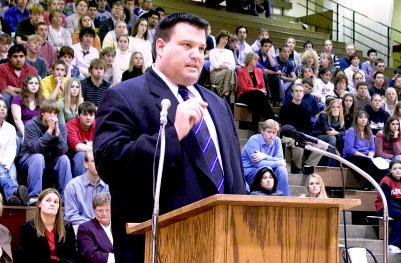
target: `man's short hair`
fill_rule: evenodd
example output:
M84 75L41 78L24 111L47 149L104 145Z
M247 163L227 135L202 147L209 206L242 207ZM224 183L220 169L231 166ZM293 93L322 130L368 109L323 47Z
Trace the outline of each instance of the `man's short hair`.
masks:
M106 69L107 65L106 67L106 63L103 59L99 58L97 58L92 60L89 67L89 71L90 71L94 68L96 67Z
M58 56L59 59L64 56L66 55L70 55L73 59L74 57L74 50L69 46L62 46L60 50Z
M380 94L376 93L375 93L371 96L371 100L372 102L374 98L378 96L382 101L382 96Z
M95 104L89 101L83 101L78 107L78 115L79 115L83 113L95 114L96 112L96 108Z
M291 90L291 92L294 92L295 87L302 87L302 90L305 88L300 84L299 83L297 84L292 85Z
M43 6L40 4L33 4L29 7L28 12L29 10L29 14L43 14L44 10Z
M311 45L313 49L313 44L310 40L306 40L303 45L304 49L306 46L306 45L311 44Z
M308 84L312 89L314 85L314 84L312 79L310 78L303 78L301 83L304 84Z
M378 58L375 62L375 66L376 66L380 63L384 63L385 65L385 61L381 58Z
M116 56L116 52L115 48L111 47L107 47L101 51L100 56L100 57L104 57L105 55L109 54L113 56Z
M14 53L17 53L22 52L26 57L27 53L26 50L24 46L20 44L16 44L12 46L8 51L8 58L11 58Z
M97 3L94 1L90 1L88 7L88 11L90 7L93 7L97 9L98 7Z
M119 1L117 1L112 4L112 8L111 9L115 7L116 6L122 7L123 9L124 5L123 2Z
M373 49L369 49L367 52L367 56L369 57L371 53L376 53L377 55L377 50Z
M43 40L40 36L36 34L33 34L29 36L27 40L27 43L30 43L35 41L40 43L41 45L43 44Z
M142 17L147 19L151 17L153 15L157 15L158 19L160 19L160 15L156 10L152 9L151 8L148 12L141 16L142 19Z
M157 25L155 31L154 39L152 47L153 51L153 55L156 55L156 45L157 39L162 38L165 42L169 42L173 28L179 23L185 23L205 31L205 39L207 35L206 31L207 31L209 25L208 22L204 19L198 16L188 13L184 13L178 12L180 13L175 13L165 16Z
M61 65L63 65L66 70L67 68L67 66L64 60L60 59L57 59L52 65L52 69L54 70L56 66Z
M384 73L379 71L376 71L373 76L373 79L376 79L377 75L381 74L382 75L384 76Z
M272 46L273 44L270 38L263 38L261 41L261 46L263 47L265 43L270 43Z
M34 25L35 29L35 31L37 31L39 27L43 25L47 27L47 24L43 21L39 21L41 22L38 22Z
M281 52L284 48L288 48L290 47L286 44L284 44L279 47L279 52Z
M87 35L91 35L94 39L96 35L96 34L95 30L91 27L84 27L83 29L82 27L79 33L79 39L82 40L83 36Z
M11 44L11 36L9 34L5 33L1 34L0 35L0 43L3 44Z
M44 100L43 100L40 106L40 114L41 112L40 116L39 114L40 120L43 113L53 113L53 112L57 114L59 113L59 106L57 101L53 99L46 99Z
M366 82L359 82L356 87L356 90L358 90L360 86L365 86L369 88L369 84Z
M244 28L247 34L248 32L248 31L246 27L241 25L237 27L235 31L236 34L238 35L239 30L242 28Z
M107 192L102 192L100 193L99 193L94 196L92 204L93 204L93 209L96 209L96 207L109 204L111 203L111 197L109 193Z

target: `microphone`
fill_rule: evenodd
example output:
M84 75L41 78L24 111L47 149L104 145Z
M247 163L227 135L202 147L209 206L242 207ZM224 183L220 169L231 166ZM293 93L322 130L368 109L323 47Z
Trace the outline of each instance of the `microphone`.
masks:
M171 103L169 99L164 99L161 101L161 105L162 109L160 113L160 123L164 125L165 124L167 123L168 108L169 109L171 105Z
M290 125L284 125L281 129L280 133L281 135L295 139L295 141L305 142L309 142L317 145L322 146L335 152L336 152L336 147L333 146L317 138L298 131L292 126Z

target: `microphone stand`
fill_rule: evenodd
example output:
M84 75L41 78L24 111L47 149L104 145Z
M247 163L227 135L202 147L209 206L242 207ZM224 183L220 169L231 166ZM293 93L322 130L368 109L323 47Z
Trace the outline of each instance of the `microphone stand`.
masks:
M165 126L167 122L167 118L163 118L165 119L161 119L161 123L160 128L161 135L160 154L158 168L156 184L156 186L154 190L154 206L152 216L152 263L156 263L157 245L157 231L158 227L159 209L160 190L164 163L165 151Z
M381 188L377 182L368 174L357 166L338 155L331 153L313 146L304 142L297 141L295 145L310 151L315 152L334 159L346 165L356 171L366 179L373 185L380 195L383 202L383 224L384 228L383 233L384 237L383 244L383 262L387 263L388 257L388 225L389 219L388 210L388 206L386 198Z

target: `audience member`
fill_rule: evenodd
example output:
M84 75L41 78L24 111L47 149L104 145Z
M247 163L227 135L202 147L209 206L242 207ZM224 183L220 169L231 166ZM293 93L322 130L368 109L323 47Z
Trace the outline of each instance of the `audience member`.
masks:
M71 64L76 66L79 70L81 75L79 76L82 78L88 77L90 74L88 71L91 61L99 57L99 53L96 48L92 47L93 40L96 34L93 28L89 27L90 28L81 28L79 35L80 42L76 44L72 45L73 50L75 55Z
M319 72L319 62L317 52L313 50L306 50L302 55L302 59L300 64L299 64L295 70L297 76L300 76L301 74L302 69L306 66L310 67L313 71L314 76L317 77Z
M305 196L306 197L323 198L327 198L327 196L324 183L319 174L313 173L314 174L310 174L306 180L305 187L306 187L307 193Z
M35 24L41 21L43 21L43 14L44 10L42 6L39 4L32 4L29 8L29 18L26 18L19 21L16 28L15 35L16 43L25 45L27 40L30 35L35 34Z
M383 74L384 78L384 82L382 84L382 88L384 89L388 87L389 81L387 77L385 75L385 63L383 59L379 58L378 58L375 63L375 72L371 76L374 81L375 73L378 72L379 72Z
M66 25L65 27L71 35L72 34L77 30L78 30L78 22L80 17L84 15L87 11L88 9L88 5L89 1L87 0L74 0L75 5L76 9L76 12L70 15L66 18Z
M17 182L17 174L15 166L14 161L17 151L16 136L16 132L14 127L9 123L5 120L7 115L7 107L3 98L0 98L0 176L0 186L2 191L5 195L5 199L10 205L14 206L27 205L29 200L28 190L25 186L21 185L19 186Z
M244 62L246 55L247 54L253 51L250 45L246 42L247 34L248 33L247 28L243 26L238 26L240 27L237 27L235 32L238 37L238 43L237 41L238 47L238 52L237 56L239 64L242 67L244 67ZM217 36L216 39L217 44L218 46Z
M350 79L347 80L349 80L348 84L349 83L346 90L354 95L358 94L356 89L358 85L359 82L364 82L363 80L364 78L360 71L358 71L353 73L351 81ZM367 94L368 98L370 96L368 92ZM369 84L367 84L368 86L369 89ZM352 85L350 85L351 83L352 81Z
M359 111L355 114L352 126L348 129L344 138L344 142L343 157L347 160L355 165L367 173L371 176L378 182L381 180L388 170L381 170L374 164L372 160L374 157L375 153L374 136L369 125L368 120L369 117L366 111ZM365 181L365 187L371 188L370 182ZM360 174L354 173L355 176L359 178Z
M264 28L262 28L259 30L259 34L258 39L256 39L254 43L251 46L253 52L255 53L259 53L263 45L261 43L262 40L265 39L269 39L269 33L268 29ZM271 45L269 50L272 57L276 56L275 55L275 53L274 46Z
M368 60L362 63L361 65L361 69L364 73L366 82L371 83L372 83L372 80L371 75L372 77L375 70L375 64L377 57L377 51L374 49L369 49L367 52Z
M79 33L82 28L87 27L87 28L90 27L94 28L93 20L91 18L87 13L79 18L78 24L78 28L72 35L71 34L72 44L76 44L79 43ZM95 35L94 40L93 38L92 46L98 50L98 52L101 52L101 43L100 39L98 35Z
M341 101L337 99L326 100L326 106L324 110L318 115L318 120L316 123L314 130L314 134L321 140L328 143L332 146L338 149L340 153L343 146L343 138L345 135L344 117L343 112ZM332 167L336 165L336 159L329 158L327 165ZM337 152L330 151L335 154Z
M5 33L1 34L0 35L0 64L9 62L8 57L8 51L10 47L12 44L11 37L9 34Z
M367 107L366 106L370 104L370 100L368 90L368 83L366 82L359 82L356 87L356 93L355 100L354 104L355 104L357 110L363 110Z
M53 64L53 74L52 74L45 78L41 80L41 84L42 92L43 96L47 99L51 99L58 100L63 98L64 89L67 78L65 77L66 73L66 65L63 60L59 59Z
M397 102L395 106L394 112L393 116L397 117L400 121L401 124L401 102Z
M281 73L281 75L276 75L280 80L280 98L283 100L285 97L286 92L291 88L296 79L295 68L289 59L290 54L291 50L289 46L285 44L279 48L279 55L275 58L276 60L278 69Z
M106 5L108 8L108 5L107 0L96 0L97 6L97 15L96 17L99 22L100 23L105 20L109 19L112 16L109 10L106 10Z
M393 72L393 76L391 80L389 80L388 85L388 87L392 87L396 88L396 84L395 81L397 77L401 76L401 66L400 68L396 68ZM401 92L397 91L398 94L401 93ZM398 86L400 86L399 84ZM400 97L399 99L401 99Z
M27 47L26 64L33 67L37 69L38 73L38 74L42 79L46 77L47 75L47 67L46 62L42 57L38 56L38 51L39 53L41 46L42 48L43 41L42 39L39 35L33 34L28 37L26 47Z
M100 58L104 60L105 62L106 67L105 70L103 77L104 80L109 83L113 83L113 66L116 54L116 52L114 48L112 47L105 47L100 54Z
M401 101L401 75L394 78L394 83L393 87L395 88L398 98L399 101Z
M65 124L76 116L78 109L79 105L83 102L82 91L81 84L79 80L73 77L68 79L65 85L65 89L63 95L64 97L58 101L59 108L60 110L58 116L59 123Z
M132 30L131 36L129 40L130 49L129 47L130 52L140 52L143 56L144 61L143 62L145 65L145 69L151 66L153 62L151 42L148 40L146 40L149 33L148 26L148 22L143 18L139 18L136 22Z
M146 39L151 43L155 42L154 41L154 38L156 27L160 19L159 13L154 10L148 10L150 11L146 15L142 16L147 18L148 29L147 27L147 37ZM133 33L132 35L134 35Z
M11 32L15 32L18 22L24 19L29 18L29 13L27 7L26 9L28 1L26 0L16 0L15 2L16 4L8 9L5 13L4 16L4 21L7 23L11 30Z
M339 64L341 69L344 70L350 66L351 65L351 61L350 59L351 55L355 53L356 51L355 45L352 43L347 43L345 46L346 56L339 59Z
M95 28L95 32L98 32L99 25L100 23L98 19L97 21L97 5L95 1L90 1L88 6L88 10L86 14L87 15L88 15L91 21L92 27ZM100 37L99 40L99 47L101 46ZM78 27L79 29L79 24ZM100 48L99 51L100 53ZM81 17L82 19L82 16Z
M24 136L25 124L35 116L39 116L40 112L40 105L44 98L42 94L41 85L40 86L39 76L35 74L28 74L23 83L21 93L13 97L11 108L12 114L17 132L18 137L23 138Z
M392 218L394 223L391 232L389 236L388 244L388 254L401 254L401 242L400 237L401 227L400 209L401 205L399 195L400 190L401 191L401 160L392 160L389 165L390 173L383 177L383 178L380 182L380 187L383 192L387 202L388 208L388 216ZM378 193L375 203L376 211L379 216L383 216L383 201L380 195Z
M244 63L245 63L245 67L238 70L238 83L239 89L237 95L237 101L244 104L248 105L248 107L252 112L252 129L258 132L259 130L259 123L262 117L265 120L270 119L274 119L275 117L270 105L263 77L263 73L261 69L256 67L258 62L259 58L257 54L251 52L246 55Z
M230 94L235 88L237 84L237 80L235 70L235 61L234 57L233 52L224 47L228 44L229 38L229 32L225 30L221 30L216 37L217 47L209 51L210 69L210 81L213 88L219 96L226 96Z
M390 116L394 114L394 112L395 106L398 101L398 97L395 89L390 87L386 89L384 99L383 99L381 107L387 112L391 115Z
M48 40L51 45L59 51L63 46L70 46L72 45L72 41L71 34L68 29L64 28L62 25L62 12L59 10L54 10L50 12L49 21L50 19L50 24L48 28L49 29L48 34ZM86 2L83 0L81 0L81 2ZM67 24L68 22L68 17L67 19Z
M251 195L272 196L282 196L285 194L279 190L277 190L278 182L278 181L277 177L274 172L271 168L267 166L260 169L256 174L255 178L250 187L250 193Z
M391 115L387 120L382 131L379 131L376 135L375 140L376 156L381 157L389 161L397 159L397 160L401 160L401 141L400 126L400 122L397 117Z
M43 41L43 44L41 48L38 53L38 55L44 59L46 62L48 71L51 75L52 67L53 63L55 62L57 58L56 49L47 41L48 35L48 27L44 22L40 22L35 25L35 34L40 35Z
M374 73L373 78L373 84L369 89L369 93L372 98L373 93L374 94L378 94L383 97L384 97L386 88L383 86L385 77L383 73L378 71Z
M329 54L330 54L333 64L333 66L335 69L339 69L340 67L340 63L338 57L333 53L333 49L332 41L330 39L326 39L323 44L324 48L324 51L319 54L320 58L322 58L322 54L326 53Z
M348 94L345 94L342 100L342 103L344 116L345 130L347 131L351 126L355 115L359 109L357 108L355 96L350 93L346 93Z
M232 51L233 52L235 61L236 69L238 69L242 68L238 60L239 49L238 38L236 34L230 34L229 36L229 40L228 49ZM215 49L217 46L218 45L215 45Z
M287 104L283 104L280 111L279 119L282 126L286 125L290 125L299 131L309 135L312 134L312 130L311 115L305 107L301 105L302 100L304 96L304 86L297 84L292 87L292 94L293 98L292 101ZM291 173L298 173L302 172L303 168L303 163L304 149L295 145L295 140L292 138L283 136L282 141L285 145L291 149L292 154ZM319 162L321 158L321 155L315 152L311 152L311 153L305 162L305 165L316 166ZM293 114L296 112L298 114Z
M115 85L121 82L123 71L124 73L127 69L128 71L131 56L131 52L129 50L129 42L130 38L126 35L121 35L118 39L117 43L118 47L116 50L116 54L113 67L113 83L111 84Z
M40 193L36 206L34 218L22 225L21 229L20 248L21 262L30 262L34 263L59 261L65 263L71 263L76 262L76 248L74 231L71 225L68 221L64 221L62 217L62 201L60 195L56 189L51 188L47 188Z
M81 224L91 220L95 215L91 204L96 194L103 192L109 192L109 187L100 178L96 170L92 149L90 148L84 154L84 172L70 181L67 185L64 194L65 211L64 218L73 224L74 229Z
M66 127L68 132L67 139L68 144L69 148L69 156L71 161L72 175L74 178L86 172L86 168L84 165L84 156L86 151L92 150L92 145L94 134L96 123L95 125L95 120L96 106L92 102L88 101L83 101L78 107L78 114L74 118L67 122Z
M133 52L130 60L129 67L122 75L122 81L137 77L145 73L145 67L144 60L141 52Z
M346 90L348 85L348 80L347 76L343 75L341 75L339 76L334 78L333 82L334 88L333 95L335 98L342 99L347 92Z
M255 181L260 182L256 180L257 174L262 168L267 167L271 168L274 172L277 178L277 190L281 191L285 196L289 196L290 192L288 182L288 173L286 168L281 141L277 134L279 130L279 125L276 121L269 119L262 123L260 133L250 137L248 141L242 150L242 157L245 179L250 187Z
M319 58L319 71L324 68L328 68L332 73L334 71L334 67L333 60L330 54L324 52L323 54L322 52Z
M66 66L66 73L65 77L68 79L71 78L75 78L80 79L80 72L78 67L72 64L72 62L74 58L74 49L68 46L65 46L61 48L58 54L58 59L64 61L64 62Z
M43 20L48 26L50 25L49 16L51 11L55 10L59 10L63 12L63 11L62 6L64 2L64 0L47 0L48 4L47 11L44 11L43 14ZM63 13L62 16L62 26L64 27L66 24L66 15Z
M99 106L99 102L104 93L110 86L110 84L104 80L103 81L103 76L105 68L106 68L104 60L100 59L95 59L90 63L89 71L91 75L87 78L81 81L82 89L82 94L85 101L89 101L93 103L98 107Z
M117 21L115 24L114 30L109 31L104 38L102 44L102 49L104 49L108 47L111 47L117 50L118 46L117 42L120 36L123 36L128 35L128 27L124 20L123 22L121 19L121 21Z
M315 95L319 103L320 107L324 107L326 101L326 97L329 96L333 96L334 94L334 84L330 81L331 77L331 73L330 69L326 68L322 68L319 72L319 78L317 78L316 82L317 86L317 90L316 93L311 94Z
M300 54L296 51L295 50L296 42L294 38L292 37L290 37L286 39L285 44L286 45L289 47L289 57L288 59L291 63L294 69L300 64L301 64L301 58ZM276 51L276 56L279 52L281 51L277 52Z
M95 195L93 199L93 208L95 215L93 219L80 225L78 229L77 239L78 249L78 254L82 262L94 263L107 262L115 262L113 246L113 237L111 231L111 198L109 193L104 192Z
M135 8L134 13L139 17L145 14L153 8L153 4L152 0L143 0L142 7L139 7Z
M379 131L383 129L385 123L390 116L390 114L381 108L382 102L382 97L378 94L374 94L371 98L371 102L365 109L368 115L369 124L372 131L375 136L378 131Z
M45 185L48 184L47 180L55 178L58 182L58 187L62 194L67 183L72 179L71 172L70 162L66 154L68 149L67 140L67 130L64 125L60 124L57 117L59 110L57 101L49 99L42 102L40 108L40 115L27 122L25 126L24 140L22 141L21 148L19 155L18 164L20 171L27 175L27 182L30 199L30 204L35 203L42 189L42 183L45 179ZM51 178L44 178L44 173L48 174Z
M13 261L13 257L12 253L11 244L12 237L10 232L5 226L0 224L0 262L8 263L12 263ZM1 194L0 195L0 217L1 217L3 210L3 198Z
M119 1L117 1L112 4L111 15L111 17L107 19L101 21L99 26L99 30L98 34L101 41L103 42L104 39L107 33L115 28L115 26L116 22L121 20L123 17L123 3Z
M355 53L350 56L349 59L351 63L349 67L344 70L344 72L348 79L349 80L353 80L353 76L355 73L359 73L361 74L363 78L362 81L365 81L365 75L364 71L359 68L360 62L360 58L359 54L355 52ZM351 90L352 92L355 88L354 83L351 81L349 81L348 85L347 86L351 88Z

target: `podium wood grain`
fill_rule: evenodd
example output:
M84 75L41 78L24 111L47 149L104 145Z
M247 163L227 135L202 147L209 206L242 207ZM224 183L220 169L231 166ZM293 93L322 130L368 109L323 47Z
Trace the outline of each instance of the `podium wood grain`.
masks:
M274 262L284 263L305 262L312 263L321 262L338 263L338 245L339 209L346 209L360 204L360 200L340 199L327 199L276 197L265 197L226 195L216 195L163 215L159 219L158 246L163 263L172 262L176 263L185 262L207 263L248 262ZM128 225L127 229L128 233L146 233L145 262L150 262L151 256L151 226L149 221L140 224Z

